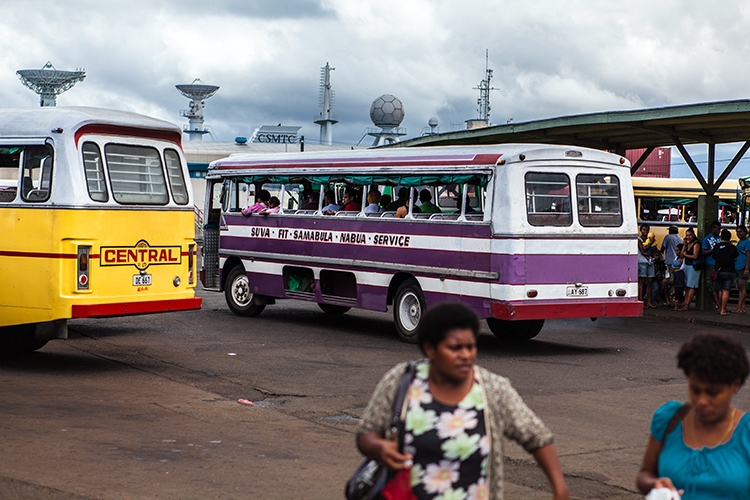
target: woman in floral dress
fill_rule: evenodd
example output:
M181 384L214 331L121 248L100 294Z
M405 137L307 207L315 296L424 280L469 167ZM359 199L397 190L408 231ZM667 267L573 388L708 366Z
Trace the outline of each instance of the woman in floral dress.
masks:
M524 403L507 379L475 365L479 320L472 310L458 303L442 303L427 311L419 324L418 343L426 358L417 363L417 369L405 402L404 449L400 454L396 442L384 438L390 424L393 402L407 364L402 363L390 370L380 381L364 413L357 439L358 448L366 456L380 460L392 471L410 470L411 486L415 498L445 500L503 499L503 436L515 440L534 456L551 483L554 499L568 499L568 493L551 433L540 420Z

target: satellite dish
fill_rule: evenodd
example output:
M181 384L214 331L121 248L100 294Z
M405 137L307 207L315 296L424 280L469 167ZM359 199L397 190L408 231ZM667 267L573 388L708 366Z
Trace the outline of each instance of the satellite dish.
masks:
M24 85L36 93L40 95L40 105L44 107L49 106L56 106L56 96L70 89L77 83L85 79L87 73L82 69L78 69L74 71L69 71L57 70L49 60L41 69L36 69L18 70L16 74Z
M183 84L175 86L182 95L190 100L189 109L180 111L181 116L188 118L189 122L187 126L183 127L183 131L188 134L190 140L202 140L203 134L211 134L211 130L204 125L204 119L203 110L205 106L204 101L214 95L221 88L218 86L204 84L198 77L190 84Z

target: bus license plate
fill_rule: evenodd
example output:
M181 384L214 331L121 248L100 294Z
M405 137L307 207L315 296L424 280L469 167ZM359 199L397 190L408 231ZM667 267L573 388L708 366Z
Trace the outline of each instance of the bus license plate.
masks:
M582 286L578 287L574 286L568 286L566 295L569 297L584 297L588 296L588 286Z
M148 274L138 274L133 276L133 286L148 286L152 284L152 275Z

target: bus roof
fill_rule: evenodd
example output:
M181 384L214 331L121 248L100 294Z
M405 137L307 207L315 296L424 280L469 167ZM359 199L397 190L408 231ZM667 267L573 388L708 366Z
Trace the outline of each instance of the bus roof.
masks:
M77 140L82 133L98 133L116 135L152 136L165 139L181 145L182 131L176 124L135 113L125 111L90 107L55 107L13 108L0 109L0 138L47 137L52 133L74 133Z
M325 168L400 167L431 166L441 167L478 166L495 165L501 157L509 160L518 159L519 154L524 154L527 160L557 160L574 158L583 161L591 161L607 163L629 168L629 163L620 156L602 151L578 147L531 144L504 144L481 146L455 146L412 148L327 151L303 153L249 154L233 154L227 158L214 161L209 165L209 174L216 174L234 171L260 170L270 168Z

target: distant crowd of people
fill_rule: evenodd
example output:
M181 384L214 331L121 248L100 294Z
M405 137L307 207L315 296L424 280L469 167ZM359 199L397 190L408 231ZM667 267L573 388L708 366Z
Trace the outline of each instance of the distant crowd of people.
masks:
M676 226L670 226L669 233L658 247L648 224L641 224L638 242L638 256L639 298L644 301L645 307L654 308L661 304L682 311L688 310L699 286L702 272L708 276L707 284L716 308L722 316L731 313L745 313L746 286L750 267L750 243L747 228L742 225L736 227L737 246L732 243L732 233L727 229L723 229L720 221L713 221L709 234L700 242L692 228L688 228L684 238L680 237ZM727 306L730 291L735 282L739 293L737 308L728 311Z

